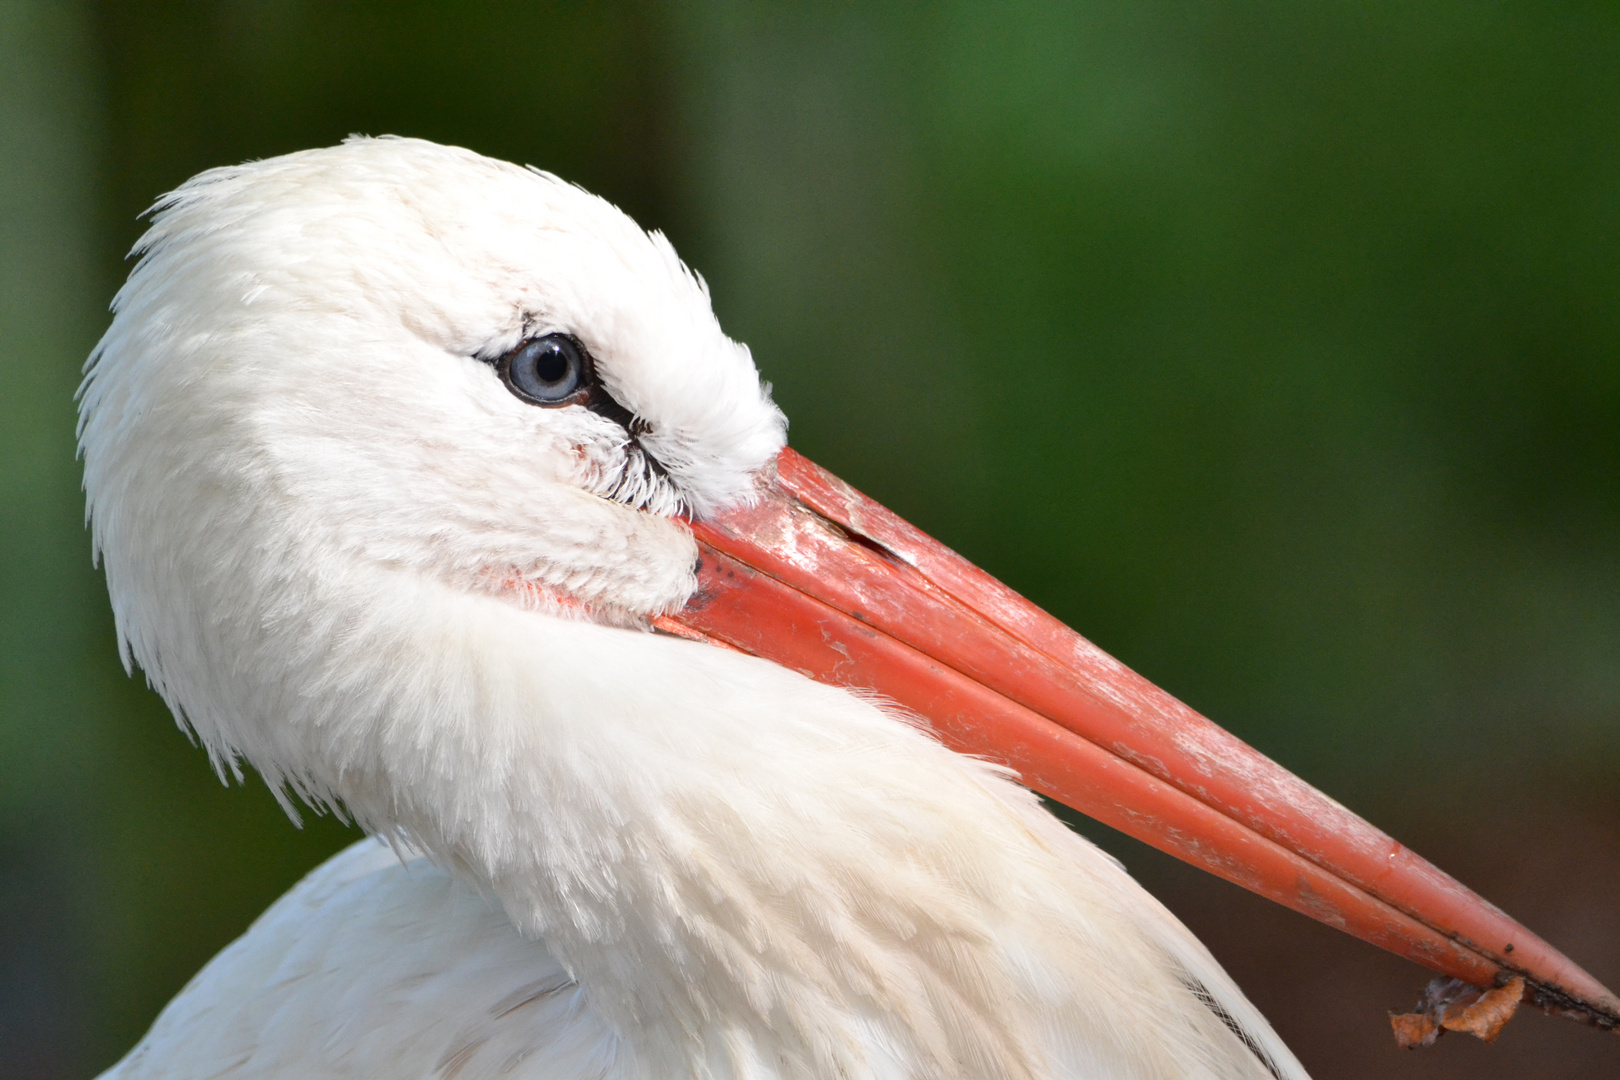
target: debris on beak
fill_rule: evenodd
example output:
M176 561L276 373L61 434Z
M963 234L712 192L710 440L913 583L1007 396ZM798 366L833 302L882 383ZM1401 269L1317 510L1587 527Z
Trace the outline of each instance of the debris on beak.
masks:
M1508 1021L1513 1017L1524 995L1525 981L1522 977L1514 977L1502 986L1486 991L1455 978L1438 978L1431 981L1413 1013L1391 1014L1390 1019L1397 1044L1402 1050L1431 1045L1446 1031L1466 1032L1488 1043L1494 1041Z

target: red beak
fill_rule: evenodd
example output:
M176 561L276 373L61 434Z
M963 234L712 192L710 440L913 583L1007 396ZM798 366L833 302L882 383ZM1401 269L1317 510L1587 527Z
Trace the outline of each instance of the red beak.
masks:
M1416 854L1124 666L982 571L795 452L786 448L778 458L778 474L755 505L692 524L702 555L699 592L683 611L658 621L659 629L757 654L829 684L873 690L925 718L948 746L1011 766L1029 787L1194 865L1436 971L1487 988L1524 976L1527 1000L1609 1030L1620 1030L1620 1000L1587 973L1511 918Z

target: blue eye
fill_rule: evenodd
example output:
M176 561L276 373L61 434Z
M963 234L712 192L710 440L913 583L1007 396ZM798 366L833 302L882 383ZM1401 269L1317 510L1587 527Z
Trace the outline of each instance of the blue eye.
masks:
M551 406L584 403L579 392L589 389L593 374L588 358L581 346L569 335L556 333L524 342L499 360L498 369L504 382L517 397L533 404Z

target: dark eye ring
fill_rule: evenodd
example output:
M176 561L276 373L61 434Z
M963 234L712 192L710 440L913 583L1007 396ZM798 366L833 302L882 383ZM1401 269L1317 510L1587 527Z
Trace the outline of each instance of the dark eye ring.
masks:
M593 367L585 350L571 335L554 333L525 341L499 359L497 369L503 382L514 395L532 404L553 407L586 403L595 378Z

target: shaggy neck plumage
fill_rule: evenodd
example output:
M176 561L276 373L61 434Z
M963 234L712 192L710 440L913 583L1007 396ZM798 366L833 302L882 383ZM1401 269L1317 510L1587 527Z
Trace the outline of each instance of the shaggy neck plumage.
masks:
M1017 830L1007 808L975 784L942 806L938 771L968 772L956 757L867 704L750 658L654 635L556 619L401 570L269 574L266 594L225 605L244 617L215 624L209 667L232 656L230 685L215 685L212 706L179 698L188 718L266 774L318 800L339 800L366 828L402 837L494 891L523 932L542 936L603 1011L667 1068L688 1072L700 1058L720 1075L748 1075L748 1058L764 1054L802 1077L876 1075L880 1047L900 1048L938 1074L1030 1076L1033 1060L1009 976L982 920L1004 883L976 877L980 844L993 845L997 819Z

